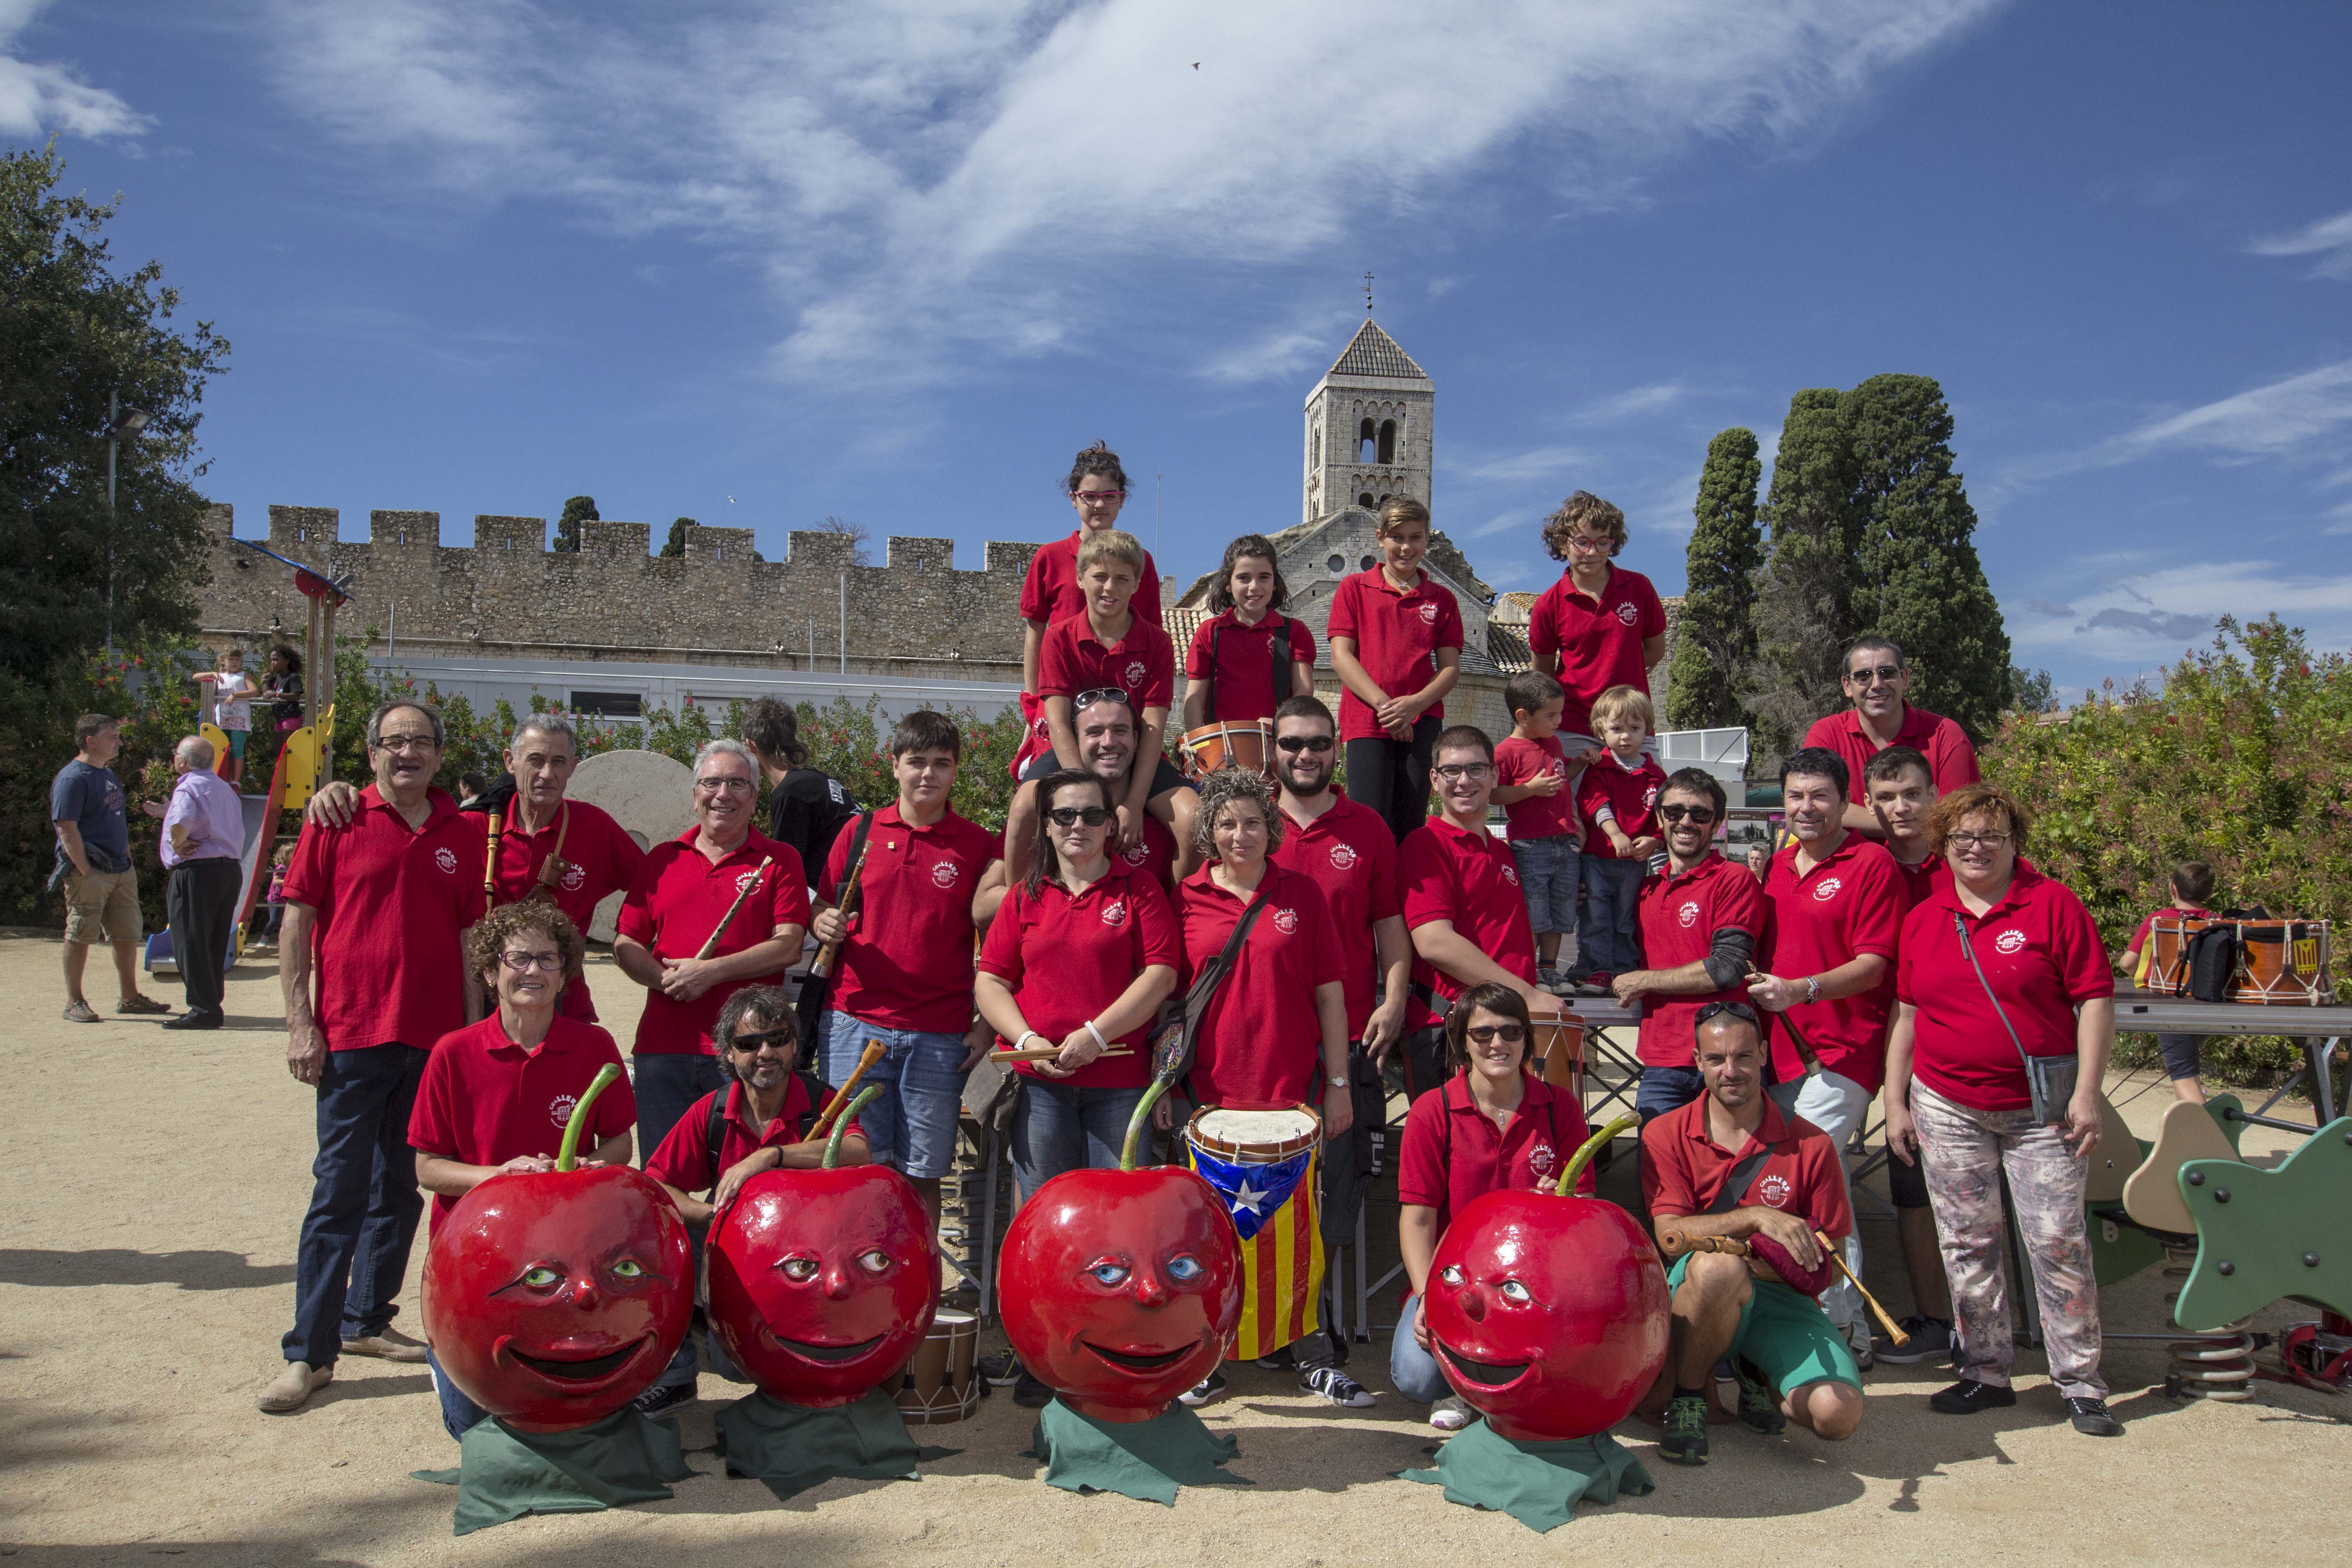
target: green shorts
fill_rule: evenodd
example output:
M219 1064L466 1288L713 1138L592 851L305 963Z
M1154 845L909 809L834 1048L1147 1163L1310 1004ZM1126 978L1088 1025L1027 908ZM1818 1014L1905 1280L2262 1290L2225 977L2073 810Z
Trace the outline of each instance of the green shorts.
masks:
M1775 1391L1784 1396L1808 1384L1822 1381L1842 1382L1861 1390L1860 1370L1845 1340L1816 1301L1779 1282L1751 1278L1751 1298L1743 1309L1727 1354L1742 1356L1753 1363ZM1693 1253L1675 1261L1667 1277L1670 1291L1680 1287Z

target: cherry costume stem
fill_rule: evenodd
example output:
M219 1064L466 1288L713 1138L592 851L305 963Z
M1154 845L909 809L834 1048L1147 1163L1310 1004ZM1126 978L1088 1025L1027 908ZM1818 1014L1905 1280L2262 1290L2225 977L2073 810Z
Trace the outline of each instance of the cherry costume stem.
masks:
M1157 1078L1147 1089L1131 1118L1122 1150L1120 1168L1124 1173L1137 1170L1143 1131L1157 1103L1172 1085L1173 1078Z
M568 1121L561 1142L555 1168L559 1173L568 1173L575 1169L577 1146L587 1126L592 1107L603 1091L622 1076L623 1068L616 1064L608 1062L600 1068L577 1103Z
M838 1117L829 1136L821 1168L828 1170L836 1168L840 1152L848 1124L856 1113L883 1092L883 1085L874 1085L864 1089Z
M1568 1196L1572 1194L1575 1184L1598 1152L1622 1132L1636 1125L1638 1119L1631 1115L1621 1115L1609 1122L1580 1146L1568 1163L1555 1188L1556 1195Z

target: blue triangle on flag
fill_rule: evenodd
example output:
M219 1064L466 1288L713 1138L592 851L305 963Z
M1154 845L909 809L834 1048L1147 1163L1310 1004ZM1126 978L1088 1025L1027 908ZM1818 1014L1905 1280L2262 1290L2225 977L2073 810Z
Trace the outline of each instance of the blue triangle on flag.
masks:
M1241 1241L1249 1242L1287 1200L1310 1165L1313 1151L1304 1151L1278 1163L1269 1165L1229 1162L1195 1148L1192 1151L1196 1170L1224 1203Z

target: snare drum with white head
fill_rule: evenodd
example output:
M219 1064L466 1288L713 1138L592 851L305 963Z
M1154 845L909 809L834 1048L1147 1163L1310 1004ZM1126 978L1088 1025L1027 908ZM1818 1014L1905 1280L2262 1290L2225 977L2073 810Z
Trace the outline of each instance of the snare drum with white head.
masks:
M1321 1118L1304 1105L1288 1109L1243 1110L1205 1106L1192 1116L1184 1131L1193 1148L1228 1163L1255 1165L1278 1164L1317 1146L1321 1138Z

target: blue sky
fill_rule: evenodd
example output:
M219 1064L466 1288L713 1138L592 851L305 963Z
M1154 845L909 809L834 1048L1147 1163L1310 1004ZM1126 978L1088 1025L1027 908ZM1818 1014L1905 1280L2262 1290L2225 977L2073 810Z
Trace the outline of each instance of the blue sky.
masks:
M1362 316L1360 274L1373 271L1379 320L1437 381L1436 515L1497 588L1548 582L1535 523L1575 487L1618 500L1636 531L1624 561L1675 592L1707 437L1745 424L1770 448L1790 392L1895 370L1936 375L1951 399L1982 552L2022 661L2076 689L2174 660L2221 615L2279 612L2337 648L2352 629L2352 5L1585 0L1432 6L1412 0L612 5L496 0L0 1L0 142L58 137L72 186L124 196L117 253L162 259L190 315L216 320L236 352L206 399L207 488L257 535L270 502L338 506L353 538L372 508L438 510L446 544L470 543L473 513L548 514L584 490L608 518L754 526L767 551L828 512L886 533L952 534L969 568L985 539L1052 538L1071 521L1056 488L1075 447L1107 437L1139 480L1127 521L1150 540L1156 473L1163 568L1189 579L1236 532L1297 521L1300 401Z

